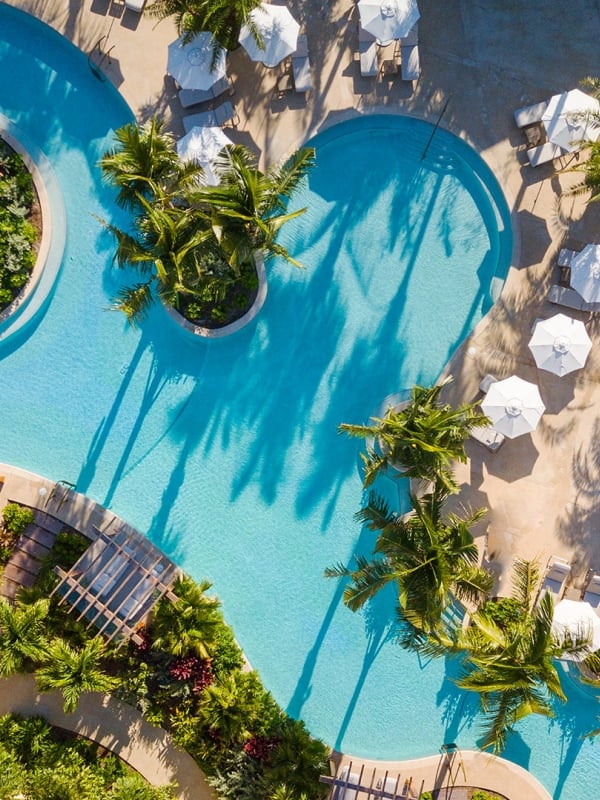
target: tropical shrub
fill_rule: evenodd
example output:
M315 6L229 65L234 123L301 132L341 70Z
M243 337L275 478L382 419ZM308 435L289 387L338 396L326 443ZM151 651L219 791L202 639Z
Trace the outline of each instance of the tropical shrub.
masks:
M0 139L0 307L8 305L17 295L28 279L35 262L34 244L37 239L37 233L30 220L35 196L32 177L21 156Z
M494 793L490 793L485 790L481 789L477 789L472 792L470 796L470 800L503 800L500 796Z
M173 794L171 787L153 787L115 756L99 749L94 743L74 737L52 728L45 720L39 717L23 719L15 715L8 715L0 718L0 800L11 800L17 797L25 797L29 800L95 800L99 797L104 797L108 800L172 800Z
M14 536L20 536L28 525L34 522L35 517L31 508L25 507L17 503L8 503L2 510L3 529Z

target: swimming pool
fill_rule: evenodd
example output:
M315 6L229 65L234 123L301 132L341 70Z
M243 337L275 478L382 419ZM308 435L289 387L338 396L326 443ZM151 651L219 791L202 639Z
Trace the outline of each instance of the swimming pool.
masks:
M361 756L408 758L431 754L446 740L473 747L478 737L473 698L457 691L449 679L457 668L451 661L423 664L390 643L392 604L383 596L362 615L352 615L341 603L341 584L321 578L323 567L370 548L370 534L359 532L352 518L362 499L356 443L336 434L339 422L366 420L386 396L414 383L433 381L455 347L490 306L501 285L510 255L510 232L505 204L487 168L465 144L438 130L421 162L431 127L389 116L350 121L318 135L319 164L298 204L310 199L311 211L286 233L286 243L307 267L305 272L271 264L268 301L257 321L227 340L191 341L157 309L139 331L130 330L122 316L105 311L122 277L109 268L114 244L100 230L93 213L122 223L94 165L114 130L132 117L119 95L92 75L83 56L50 30L9 7L0 4L0 109L50 161L64 198L68 230L60 275L45 310L20 338L0 343L3 409L0 418L0 459L55 479L66 479L131 522L197 577L210 576L246 653L278 700L327 742ZM532 719L511 740L507 755L531 770L558 797L573 800L592 787L598 758L595 744L577 737L597 725L590 697L572 685L573 703L552 723ZM392 500L398 498L397 487L390 480L381 488Z

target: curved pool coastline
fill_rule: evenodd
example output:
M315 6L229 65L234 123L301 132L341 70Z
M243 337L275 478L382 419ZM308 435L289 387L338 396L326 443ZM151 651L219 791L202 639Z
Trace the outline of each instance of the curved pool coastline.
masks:
M27 141L26 135L4 115L0 114L0 135L14 150L20 154L31 173L40 206L42 227L40 244L35 264L28 282L11 304L0 313L0 339L4 339L24 329L27 324L39 319L49 299L62 263L66 236L66 221L64 204L60 188L50 164L41 151L32 143Z
M357 530L352 517L362 500L356 444L336 434L338 422L366 419L385 397L417 381L434 381L450 353L491 305L503 278L489 291L495 269L487 253L501 251L488 222L497 215L487 207L477 229L452 227L455 197L443 190L444 136L434 138L430 173L410 172L420 193L409 206L399 202L381 164L360 172L354 183L330 161L336 183L318 165L305 191L321 198L309 215L285 235L308 270L296 272L278 263L270 266L268 299L256 321L227 339L203 341L181 333L158 306L138 332L130 329L120 315L104 311L124 277L109 268L114 248L92 214L124 224L94 166L117 128L132 116L113 88L94 79L83 56L48 28L0 4L0 111L10 117L48 158L64 195L67 224L65 257L45 314L19 348L0 343L4 406L0 424L0 459L56 480L64 478L144 532L196 577L210 577L243 647L280 703L305 720L310 730L338 748L367 757L414 758L429 755L450 739L466 749L477 745L478 727L474 699L457 691L450 679L458 668L452 661L424 664L392 645L393 608L389 597L381 597L359 616L341 606L341 584L322 580L322 568L371 547L373 535ZM574 800L585 790L593 795L598 759L594 742L580 736L596 725L594 711L575 698L553 721L530 719L510 741L506 756L531 770L557 797ZM407 259L400 274L383 273L373 244L347 234L371 210L394 209L393 228L375 222L393 256L398 242ZM403 245L421 245L434 232L419 215L436 196L445 199L444 213L437 216L438 241L431 262ZM458 255L468 243L476 268L459 258L464 273L437 268L442 254ZM487 195L476 180L460 202L474 209ZM336 204L331 189L340 197L356 196L356 180L362 187L358 205ZM388 480L382 490L398 501L397 485ZM424 337L433 318L437 336ZM20 76L18 87L9 81L16 71Z

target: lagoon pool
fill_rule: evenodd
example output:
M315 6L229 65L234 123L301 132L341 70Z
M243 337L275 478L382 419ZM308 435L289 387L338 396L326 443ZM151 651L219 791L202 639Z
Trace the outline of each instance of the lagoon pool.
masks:
M3 403L0 418L0 459L56 480L65 479L133 524L197 578L209 577L249 658L279 702L331 745L362 757L410 758L433 754L447 740L466 748L477 746L478 726L474 700L453 686L454 662L423 663L393 645L393 602L382 595L361 614L354 615L341 604L342 584L322 578L323 567L371 549L372 534L358 529L353 519L362 497L357 443L336 434L339 422L366 421L388 395L435 379L453 351L492 305L508 270L512 245L508 209L490 170L465 143L439 129L427 147L433 128L419 121L386 115L354 119L317 134L317 164L296 204L311 210L285 232L285 244L306 266L302 271L274 262L269 268L269 293L263 311L251 325L226 340L197 341L178 329L158 307L138 331L129 328L123 316L106 310L123 277L110 267L115 245L101 230L94 214L126 225L101 181L96 161L109 144L113 130L131 119L131 113L115 90L92 75L85 57L48 27L0 3L0 112L12 120L23 143L49 160L64 202L67 236L60 271L48 301L20 333L0 329L0 375ZM593 789L600 759L594 742L581 737L596 724L594 695L567 680L572 701L553 721L529 720L510 741L506 755L532 771L556 797L572 800ZM399 507L405 502L404 487L385 479L378 488Z

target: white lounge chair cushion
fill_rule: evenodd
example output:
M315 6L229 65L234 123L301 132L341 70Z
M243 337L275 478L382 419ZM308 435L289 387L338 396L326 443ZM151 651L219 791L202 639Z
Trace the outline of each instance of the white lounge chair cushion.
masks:
M577 251L565 248L563 248L559 251L558 262L558 266L563 267L569 267L574 256L577 255Z
M372 77L377 76L379 71L378 58L378 48L375 40L374 39L370 41L363 41L359 42L360 63L360 69L362 77Z
M486 447L492 452L495 452L500 449L505 440L505 436L497 431L491 426L481 427L473 428L471 432L471 437Z
M588 310L587 305L581 296L573 289L569 287L560 286L556 284L551 286L548 298L549 302L569 308L577 310Z
M548 105L548 101L544 101L517 109L514 113L514 117L517 127L522 128L535 123L541 122L544 113Z
M531 148L526 151L531 166L536 167L550 162L559 157L562 153L561 147L551 142L545 142L544 144Z
M125 5L127 9L140 13L143 11L145 4L146 0L125 0Z
M489 390L492 384L498 380L494 375L490 374L486 374L481 380L479 385L479 389L482 393L486 394Z
M401 46L401 74L402 80L410 81L419 79L420 73L420 66L419 49L417 45L413 45L409 46Z

